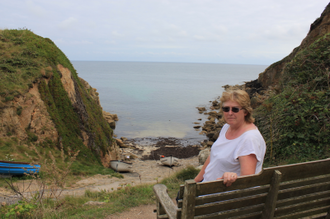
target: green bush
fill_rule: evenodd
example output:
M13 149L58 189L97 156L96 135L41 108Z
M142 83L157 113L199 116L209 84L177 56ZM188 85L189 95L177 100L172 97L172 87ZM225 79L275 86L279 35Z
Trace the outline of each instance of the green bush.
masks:
M327 158L330 154L330 85L329 80L330 58L330 35L326 35L301 52L285 67L282 79L280 83L281 92L278 94L272 94L270 98L263 103L255 112L256 118L256 122L267 142L267 150L266 161L272 164L300 162Z

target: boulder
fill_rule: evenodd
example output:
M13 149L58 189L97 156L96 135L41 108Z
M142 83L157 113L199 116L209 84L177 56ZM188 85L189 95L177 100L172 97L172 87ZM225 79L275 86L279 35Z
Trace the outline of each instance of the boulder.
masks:
M125 144L123 142L121 139L116 139L116 141L117 145L121 148L127 148L129 147Z
M120 138L123 142L129 140L125 137L122 137Z
M207 144L207 146L211 147L212 146L214 142L212 141L208 141Z
M198 110L200 114L205 111L206 111L206 108L204 107L196 107Z
M200 166L201 165L203 165L208 157L210 153L210 149L208 148L205 149L199 152L198 158Z
M110 114L109 112L103 111L103 116L104 118L108 123L112 129L115 129L116 125L115 121L118 121L118 117L117 114Z

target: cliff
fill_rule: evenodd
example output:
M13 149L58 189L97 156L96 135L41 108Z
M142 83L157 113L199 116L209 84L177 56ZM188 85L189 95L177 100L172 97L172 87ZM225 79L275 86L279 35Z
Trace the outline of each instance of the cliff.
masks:
M0 30L0 135L1 139L0 144L2 148L11 145L13 141L20 145L25 144L34 144L41 148L44 147L56 149L63 147L65 151L80 151L77 159L83 164L102 164L107 167L109 159L117 159L117 147L113 137L113 132L109 123L114 127L114 121L117 117L108 114L102 110L96 90L78 76L75 69L67 58L50 39L38 36L28 30ZM103 114L107 114L109 122L104 119ZM5 158L3 153L0 158Z
M264 88L266 88L271 85L276 85L279 81L283 74L285 66L301 51L307 48L314 42L322 36L330 32L330 2L324 10L319 18L318 18L310 25L310 29L306 37L302 40L301 44L292 51L288 56L277 62L269 66L264 72L259 74L258 81Z

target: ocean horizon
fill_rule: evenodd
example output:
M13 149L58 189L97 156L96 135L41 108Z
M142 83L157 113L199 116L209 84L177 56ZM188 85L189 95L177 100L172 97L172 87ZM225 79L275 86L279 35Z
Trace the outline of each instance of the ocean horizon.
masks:
M123 62L101 61L71 61L79 76L88 82L92 87L97 89L103 110L113 114L117 114L119 119L114 130L114 134L119 138L124 137L131 139L135 139L171 137L186 140L197 143L206 139L206 135L200 135L201 130L195 130L193 127L197 121L201 125L207 120L207 116L199 113L196 107L204 107L209 108L211 105L210 101L217 99L222 94L224 85L234 85L257 79L259 74L269 66L263 65L229 64L187 63L159 62Z

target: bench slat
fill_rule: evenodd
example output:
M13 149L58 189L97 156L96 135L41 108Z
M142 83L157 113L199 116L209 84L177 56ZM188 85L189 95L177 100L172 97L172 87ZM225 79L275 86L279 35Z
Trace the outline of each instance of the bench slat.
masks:
M260 218L262 211L264 207L264 204L258 204L260 205L256 205L248 207L231 210L225 211L202 215L196 216L193 218L198 219L209 219L228 218L235 217L243 215L258 215L258 218Z
M330 182L325 182L327 183L322 183L311 185L303 186L296 188L292 188L284 190L279 191L278 198L279 201L285 200L286 199L295 197L299 197L310 194L325 191L329 191L330 189Z
M314 209L320 207L330 207L330 197L326 197L328 198L325 198L309 201L296 204L282 207L276 209L278 210L275 211L275 215L276 217L280 216L284 216L290 214L291 214L294 212L301 212Z
M288 214L280 217L276 217L276 219L295 219L299 218L312 216L316 215L320 215L317 218L326 218L324 217L328 214L326 213L329 208L328 206L323 206L325 207L319 207L311 210L299 212ZM317 217L313 217L313 219L317 219L315 218Z
M330 174L325 174L327 175L322 175L308 178L304 178L296 180L284 182L282 182L280 186L280 190L288 189L294 187L298 187L312 184L325 182L329 182L330 180Z
M324 191L322 192L312 193L307 195L296 197L286 199L278 201L276 205L276 207L281 207L295 204L300 202L304 202L314 200L320 199L328 197L330 197L330 191Z
M238 190L227 192L213 194L197 197L196 198L196 206L208 203L214 202L227 200L231 199L238 198L255 195L264 193L268 193L269 189L269 186L259 186L261 187L256 187Z
M265 203L266 199L266 194L260 194L258 195L252 196L234 199L231 199L226 201L211 203L203 205L196 206L195 213L195 215L200 215L213 213L217 212L230 210L240 208L247 207L255 205L257 205Z

